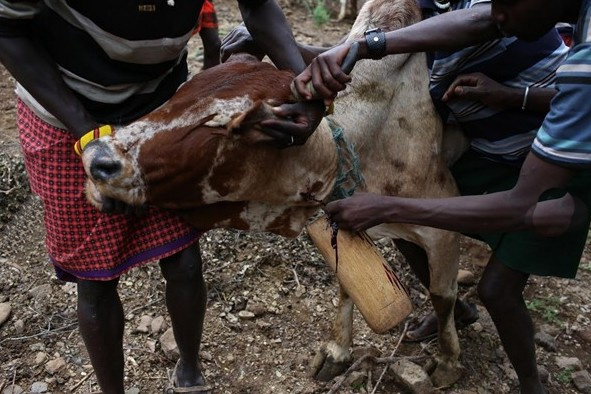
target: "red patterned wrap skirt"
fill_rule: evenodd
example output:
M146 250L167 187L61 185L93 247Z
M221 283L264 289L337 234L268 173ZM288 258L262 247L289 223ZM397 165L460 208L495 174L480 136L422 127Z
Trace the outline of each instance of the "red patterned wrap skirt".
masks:
M84 189L86 176L80 159L72 149L76 139L67 131L53 126L43 121L19 99L17 114L21 145L31 188L43 201L46 236L45 243L50 258L60 279L74 281L78 278L86 280L108 280L116 278L131 268L175 254L198 240L202 233L189 225L172 213L153 207L148 208L148 214L142 217L101 213L86 200Z

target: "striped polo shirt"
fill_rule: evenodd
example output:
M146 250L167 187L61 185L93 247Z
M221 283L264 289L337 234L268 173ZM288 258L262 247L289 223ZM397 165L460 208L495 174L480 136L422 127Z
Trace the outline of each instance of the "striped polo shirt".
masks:
M440 98L458 75L479 72L506 86L525 90L526 86L540 88L551 88L555 87L556 70L566 57L568 50L557 31L554 29L535 42L524 42L513 37L501 38L463 49L451 52L440 51L430 54L430 66L431 70L430 91L437 109L445 121L458 123L470 141L472 149L494 160L512 163L521 163L530 148L536 133L543 121L545 114L520 109L500 109L488 107L478 101L455 99L451 102L443 103ZM463 9L490 2L489 0L452 0L451 9ZM433 0L421 0L423 16L428 17L442 11Z
M557 72L557 88L559 92L552 101L551 110L539 130L532 147L534 154L543 159L564 166L584 168L591 168L591 31L590 27L591 17L591 0L583 0L574 36L574 44L567 59Z
M196 25L202 2L198 0L42 0L36 1L0 0L0 36L16 36L29 34L45 48L60 70L65 82L75 93L91 114L101 123L122 124L132 121L158 107L168 99L187 78L186 45ZM17 95L44 120L58 127L62 127L60 122L44 110L22 86L17 85Z

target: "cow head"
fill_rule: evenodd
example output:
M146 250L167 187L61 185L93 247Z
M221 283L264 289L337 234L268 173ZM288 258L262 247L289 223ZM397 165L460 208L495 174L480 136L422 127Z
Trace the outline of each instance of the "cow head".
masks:
M260 129L259 122L272 116L271 106L294 101L289 86L293 75L250 57L243 56L195 75L163 106L133 123L117 129L112 136L104 137L87 145L82 157L85 170L88 176L87 195L89 201L100 208L104 195L133 205L150 204L178 211L198 228L229 227L248 230L263 230L289 236L297 235L307 219L330 193L334 185L337 163L335 146L327 125L323 123L304 145L281 150L264 143L268 138Z

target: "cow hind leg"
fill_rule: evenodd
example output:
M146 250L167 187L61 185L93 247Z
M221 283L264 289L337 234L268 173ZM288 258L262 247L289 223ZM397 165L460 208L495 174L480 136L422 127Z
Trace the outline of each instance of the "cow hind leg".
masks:
M457 294L457 277L459 250L457 235L455 234L433 229L427 234L423 234L421 241L414 243L396 239L396 245L423 284L429 289L431 301L438 320L438 336L439 354L432 364L428 368L434 385L438 387L446 387L456 382L461 376L464 370L459 361L460 347L454 320L454 307Z
M429 238L431 242L425 248L429 260L430 282L429 291L434 310L438 319L438 335L439 355L434 369L431 375L434 385L438 387L447 387L459 380L465 370L459 362L460 349L458 336L454 319L454 308L457 295L457 277L459 258L459 234L432 229L433 233Z
M315 379L322 381L329 381L341 374L348 368L352 358L351 352L352 340L353 310L353 301L340 285L339 302L336 318L333 323L332 333L333 337L330 341L322 344L315 357L312 363L312 374Z
M339 13L337 19L337 21L342 21L345 17L347 13L347 11L348 3L352 0L340 0L340 6Z

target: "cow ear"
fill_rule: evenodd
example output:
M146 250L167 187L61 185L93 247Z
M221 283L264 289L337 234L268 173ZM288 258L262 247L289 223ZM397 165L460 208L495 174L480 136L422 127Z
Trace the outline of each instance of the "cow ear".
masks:
M248 109L232 119L226 126L227 130L239 138L244 143L249 144L266 143L271 141L274 139L263 132L259 122L272 118L278 118L273 113L270 105L261 100L258 100Z

